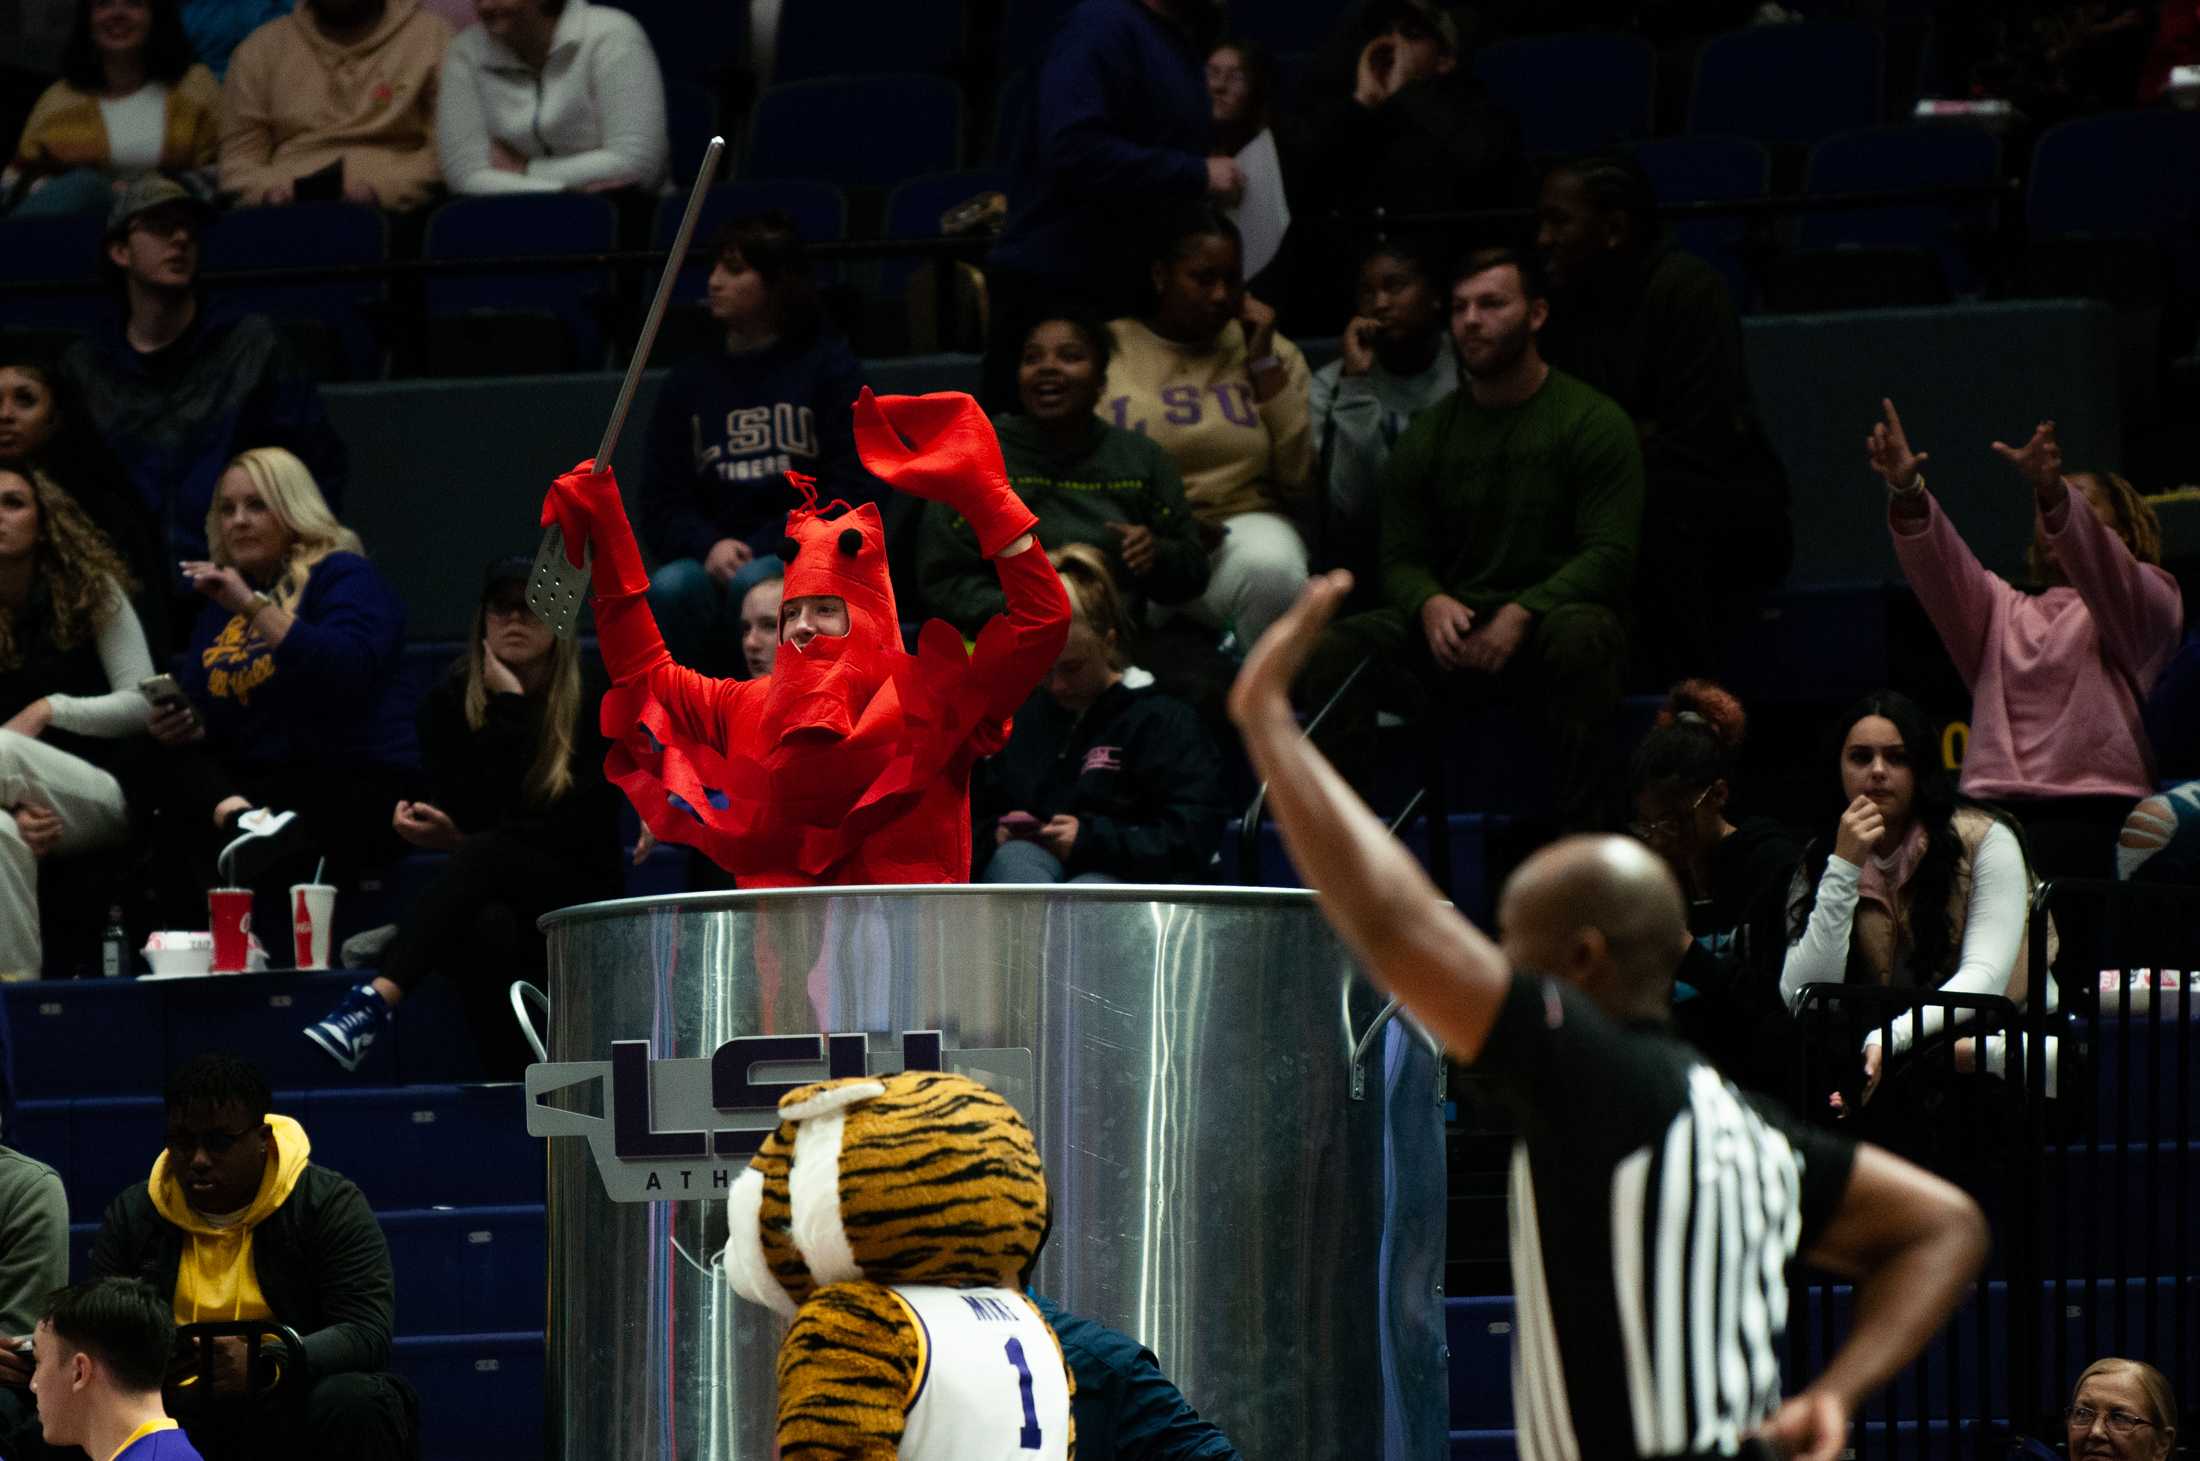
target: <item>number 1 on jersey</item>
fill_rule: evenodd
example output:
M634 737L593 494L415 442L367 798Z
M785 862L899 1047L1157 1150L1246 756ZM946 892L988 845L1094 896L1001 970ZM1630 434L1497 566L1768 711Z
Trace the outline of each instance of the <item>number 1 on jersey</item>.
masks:
M1016 1338L1009 1338L1005 1345L1006 1356L1017 1372L1025 1422L1019 1432L1019 1448L1026 1450L1040 1450L1042 1444L1033 1391L1033 1380L1020 1340Z

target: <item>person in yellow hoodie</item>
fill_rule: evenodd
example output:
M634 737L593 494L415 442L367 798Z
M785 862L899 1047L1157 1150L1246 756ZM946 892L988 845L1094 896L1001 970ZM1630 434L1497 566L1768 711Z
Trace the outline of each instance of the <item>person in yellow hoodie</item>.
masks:
M177 1069L166 1090L167 1142L146 1183L128 1188L108 1206L90 1258L93 1275L139 1277L170 1297L176 1323L268 1318L298 1332L302 1353L275 1355L272 1363L306 1367L294 1409L286 1413L212 1414L189 1423L194 1439L226 1457L315 1457L317 1461L401 1461L415 1453L418 1402L408 1384L386 1371L394 1313L394 1286L387 1244L364 1197L350 1181L309 1161L311 1143L296 1120L268 1112L272 1097L263 1074L238 1056L210 1052ZM245 1388L244 1341L216 1340L216 1391ZM226 1421L234 1430L215 1437L204 1433Z
M1207 590L1187 610L1195 620L1217 627L1234 626L1241 651L1290 606L1308 577L1307 547L1291 514L1312 483L1314 456L1308 368L1299 348L1277 332L1275 311L1244 290L1241 243L1234 223L1210 206L1199 204L1168 218L1149 271L1155 302L1145 317L1111 322L1114 345L1098 415L1118 427L1147 435L1169 454L1184 482L1186 499L1212 546Z
M434 138L437 77L452 29L416 0L303 0L295 12L262 24L232 54L224 89L220 165L221 187L243 206L280 205L299 200L301 179L317 178L334 165L339 170L328 194L402 213L427 203L441 180Z

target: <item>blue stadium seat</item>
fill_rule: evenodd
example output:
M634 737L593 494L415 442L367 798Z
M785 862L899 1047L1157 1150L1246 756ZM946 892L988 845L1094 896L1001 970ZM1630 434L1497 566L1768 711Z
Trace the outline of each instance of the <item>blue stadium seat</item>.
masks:
M465 1333L491 1327L513 1329L538 1327L544 1322L546 1254L544 1207L540 1204L378 1211L378 1219L388 1242L397 1284L397 1326L406 1335Z
M486 1458L533 1457L543 1455L544 1347L541 1331L516 1333L481 1333L397 1338L393 1347L392 1368L407 1377L420 1396L422 1421L422 1461L482 1461Z
M717 185L708 191L692 240L691 253L705 249L719 228L741 216L775 210L789 214L804 240L836 240L846 236L847 204L842 192L831 184L793 179L771 181L746 179ZM660 202L652 237L652 248L662 251L670 247L685 208L685 196L668 196ZM675 290L673 306L691 305L703 299L711 263L697 260L682 268Z
M665 85L668 133L670 145L670 175L677 193L682 196L692 185L711 137L720 133L719 100L712 90L693 80L667 78ZM716 177L722 177L730 158L722 156Z
M2200 113L2176 111L2114 113L2071 120L2051 128L2037 143L2027 186L2026 216L2033 238L2151 238L2176 263L2180 280L2188 290L2200 283L2200 178L2191 162L2200 155Z
M1804 190L1814 196L1951 187L1991 187L2000 179L2001 149L1996 136L1964 125L1910 125L1873 128L1831 136L1812 147ZM1994 227L1996 206L1983 201L1966 204L1923 204L1852 211L1806 213L1801 220L1797 243L1802 249L1856 248L1905 248L1929 251L1937 257L1950 290L1967 294L1979 285L1964 235L1983 236Z
M774 62L775 77L780 81L911 72L946 72L962 57L963 7L960 0L900 0L896 4L868 6L855 10L832 4L796 3L780 8Z
M811 178L848 186L884 189L904 179L955 168L962 153L963 113L961 98L953 84L936 76L892 75L785 83L769 88L758 102L751 124L746 175L755 178Z
M499 374L602 368L605 352L601 312L610 286L605 268L492 271L431 276L425 288L429 321L461 322L437 349L498 320L550 320L562 326L566 347L563 360L541 358L542 336L533 337L528 358L505 361ZM573 192L463 198L445 204L429 219L423 245L424 258L453 260L541 254L607 253L616 245L616 208L604 197ZM431 355L431 373L480 373L473 370L447 370Z
M1474 54L1473 70L1495 99L1519 118L1524 147L1533 154L1583 153L1650 133L1652 120L1655 56L1650 44L1634 35L1586 33L1517 39L1492 45Z
M96 214L52 218L0 219L0 259L5 259L8 280L86 283L98 280L105 217ZM88 332L115 311L104 290L90 289L67 291L34 291L0 296L0 318L8 327Z
M167 1066L163 983L134 980L84 980L10 984L0 991L8 1006L15 1088L20 1099L132 1094L159 1089ZM100 1051L99 1060L86 1060L85 1051Z
M1447 1343L1450 1351L1449 1378L1450 1424L1456 1430L1505 1429L1512 1425L1510 1374L1514 1304L1509 1296L1450 1298L1444 1304Z
M726 75L744 66L749 46L749 8L746 0L610 0L617 7L634 15L643 24L665 77L702 82L716 90Z
M355 1182L375 1208L539 1203L543 1198L543 1143L526 1132L524 1095L517 1084L423 1084L374 1089L319 1089L301 1093L303 1109L284 1108L303 1123L315 1146L314 1157Z
M999 169L976 169L912 179L899 185L887 198L884 235L890 239L938 237L941 216L950 208L986 192L1007 192L1009 175ZM920 261L912 258L891 258L884 261L880 270L878 292L889 297L900 294Z
M166 1004L166 1069L173 1069L197 1055L211 1051L247 1051L275 1089L384 1085L396 1081L396 1037L376 1041L356 1072L345 1072L300 1033L305 1025L321 1017L352 981L341 975L305 975L279 972L173 982ZM287 919L276 932L279 940L288 941Z
M1688 126L1692 133L1739 135L1769 143L1807 145L1839 132L1871 126L1880 121L1881 57L1878 36L1868 28L1852 22L1828 20L1805 24L1761 26L1720 36L1706 43L1698 58Z
M315 266L376 265L387 259L388 225L380 209L346 202L321 202L279 207L235 209L219 218L205 237L204 266L206 273ZM263 313L287 328L311 321L329 330L340 349L340 358L349 379L371 379L380 376L381 346L373 314L387 303L387 286L379 277L289 284L250 284L218 287L223 308Z
M1633 152L1649 176L1661 204L1740 201L1766 197L1770 183L1770 157L1763 145L1742 137L1683 137L1646 141ZM1706 260L1725 277L1738 309L1747 307L1751 292L1746 247L1749 225L1740 217L1674 219L1669 228L1675 243Z

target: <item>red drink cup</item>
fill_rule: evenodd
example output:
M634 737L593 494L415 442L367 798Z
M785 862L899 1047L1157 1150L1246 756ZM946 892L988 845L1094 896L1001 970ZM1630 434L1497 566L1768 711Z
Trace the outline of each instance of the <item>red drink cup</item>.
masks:
M244 888L215 888L208 892L210 927L213 944L211 970L217 973L240 972L247 967L252 916L253 890Z

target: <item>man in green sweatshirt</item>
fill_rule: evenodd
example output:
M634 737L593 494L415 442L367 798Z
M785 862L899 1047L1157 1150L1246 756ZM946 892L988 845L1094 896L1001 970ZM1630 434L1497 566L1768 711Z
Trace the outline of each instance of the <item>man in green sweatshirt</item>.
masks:
M62 1181L51 1167L0 1145L0 1457L42 1455L35 1407L28 1387L32 1370L32 1357L18 1348L20 1340L30 1335L50 1295L68 1280L68 1212Z
M1464 709L1504 702L1541 718L1552 750L1559 821L1569 831L1594 827L1603 819L1606 747L1626 653L1625 613L1641 527L1645 475L1633 423L1615 402L1544 362L1536 345L1548 308L1532 264L1510 249L1471 254L1454 276L1450 306L1451 332L1466 381L1459 390L1417 416L1391 453L1381 484L1381 591L1387 607L1337 623L1308 664L1303 683L1309 703L1319 705L1360 661L1374 655L1385 671L1336 711L1340 750L1364 739L1377 707L1407 710L1424 720L1441 747L1444 723Z

